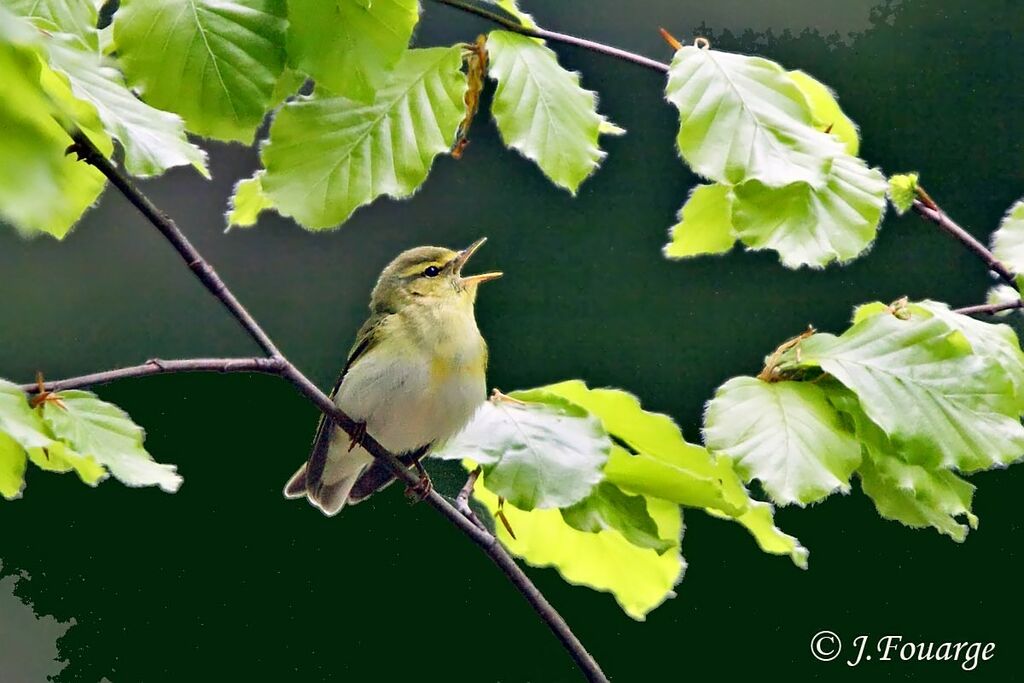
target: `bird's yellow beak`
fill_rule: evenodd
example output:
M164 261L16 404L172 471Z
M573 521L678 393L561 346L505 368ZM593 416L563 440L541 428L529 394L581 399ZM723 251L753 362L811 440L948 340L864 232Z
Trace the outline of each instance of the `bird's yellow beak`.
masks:
M500 272L492 272L462 277L461 272L464 265L477 250L485 243L487 238L483 237L473 243L459 253L455 260L454 267L454 273L459 276L460 282L463 286L474 285L499 278L504 274Z

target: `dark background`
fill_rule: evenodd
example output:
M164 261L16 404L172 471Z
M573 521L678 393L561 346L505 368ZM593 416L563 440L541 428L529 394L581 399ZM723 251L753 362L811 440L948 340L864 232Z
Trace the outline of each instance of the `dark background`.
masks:
M148 429L148 448L161 460L177 463L187 482L176 496L107 483L93 491L71 478L31 471L25 499L0 505L0 557L4 572L27 572L16 591L40 613L76 622L57 644L67 666L59 681L332 680L572 681L579 678L566 654L488 559L425 505L409 508L396 488L331 520L280 495L281 486L305 456L317 415L285 382L267 377L176 376L123 382L100 390ZM329 386L362 319L374 277L393 254L420 243L463 246L482 234L491 238L476 267L503 269L507 277L482 293L477 314L491 348L490 383L507 391L575 377L636 392L648 408L672 414L696 441L703 403L728 376L757 372L766 353L811 322L823 330L843 330L854 304L906 295L965 305L982 301L990 281L977 261L938 230L913 217L888 216L872 252L847 267L788 272L767 252L671 263L660 256L667 228L696 180L675 157L676 111L662 100L662 76L597 54L552 46L601 95L600 110L630 132L603 142L610 156L574 199L551 185L530 162L502 148L488 116L479 118L463 161L440 158L423 190L409 202L378 201L336 232L312 235L273 214L253 230L223 234L222 214L233 183L255 167L255 150L210 143L212 183L182 168L143 186L157 204L170 212L289 356L323 387ZM955 679L1011 681L1024 663L1019 647L1023 467L974 476L981 527L963 544L880 519L859 489L808 509L781 510L779 524L811 549L809 572L761 552L741 528L690 511L682 550L690 565L676 597L638 624L624 615L609 596L566 584L552 569L529 572L614 680L724 680L778 673L792 680ZM933 1L645 2L526 3L542 24L669 60L656 28L664 25L683 39L706 34L716 48L757 53L809 72L837 90L845 110L863 128L863 157L888 172L918 169L932 196L979 237L986 238L1009 205L1024 193L1023 51L1024 9L1016 2ZM248 354L256 349L123 198L110 190L64 244L0 232L0 376L26 382L40 368L53 378L159 358ZM901 634L909 640L996 641L995 659L966 674L953 663L824 664L810 657L809 638L823 628L843 636ZM469 40L489 25L428 1L417 39L421 45ZM0 681L32 681L17 653L0 660ZM0 611L0 632L17 628L15 610Z

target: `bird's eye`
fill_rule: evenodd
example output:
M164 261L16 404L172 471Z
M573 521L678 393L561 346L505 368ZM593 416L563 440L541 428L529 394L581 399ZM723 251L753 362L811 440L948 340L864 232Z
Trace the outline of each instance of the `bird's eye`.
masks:
M441 273L440 269L436 266L433 265L429 266L423 271L423 275L427 277L435 277Z

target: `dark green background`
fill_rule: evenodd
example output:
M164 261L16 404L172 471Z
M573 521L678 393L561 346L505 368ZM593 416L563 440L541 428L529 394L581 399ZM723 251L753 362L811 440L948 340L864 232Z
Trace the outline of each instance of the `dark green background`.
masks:
M148 447L159 459L177 463L187 482L177 496L106 483L94 491L72 479L32 471L24 500L0 505L0 557L4 572L27 571L17 592L40 612L76 622L58 644L67 664L60 681L333 680L572 681L578 676L556 641L484 556L426 506L409 507L396 488L329 521L307 505L283 500L279 488L305 456L317 415L282 381L264 377L177 376L123 382L100 390L148 428ZM508 274L479 298L479 323L491 346L490 384L508 390L575 377L636 392L649 408L670 413L696 440L703 403L728 376L756 372L768 350L809 323L839 332L857 303L909 295L964 305L982 301L990 281L978 261L918 218L888 216L873 251L849 266L788 272L767 252L670 264L659 256L666 229L696 180L679 162L673 147L676 112L662 100L662 76L600 55L554 45L562 60L601 94L600 109L630 133L604 142L610 156L575 199L548 183L531 163L502 148L487 115L480 117L463 161L440 158L423 190L409 202L382 201L361 211L339 232L313 235L270 215L255 230L224 235L221 214L233 183L256 164L254 150L209 143L213 183L183 169L143 186L182 226L285 351L322 386L329 386L364 315L368 291L384 262L402 249L425 243L460 246L483 234L491 239L476 265ZM783 509L777 519L811 549L809 572L760 551L740 527L689 512L683 550L690 566L675 598L638 623L625 616L609 596L565 584L552 569L529 572L616 681L727 680L771 674L794 680L952 679L1012 680L1024 661L1019 649L1023 468L974 476L981 527L963 544L880 519L859 489L805 510ZM915 168L950 213L983 238L1024 189L1023 9L1018 2L908 1L879 7L861 0L528 3L542 23L668 60L670 51L655 34L661 24L687 40L699 31L721 49L754 52L808 71L836 89L847 112L863 128L863 157L891 173ZM53 378L161 357L248 354L253 347L154 231L113 191L62 244L0 232L0 375L24 382L40 368ZM809 638L823 628L844 636L902 634L909 640L994 640L997 657L968 675L951 663L823 664L810 657ZM417 40L423 45L470 40L487 24L428 2ZM2 682L25 679L16 656L0 663ZM13 611L2 611L0 630L12 628Z

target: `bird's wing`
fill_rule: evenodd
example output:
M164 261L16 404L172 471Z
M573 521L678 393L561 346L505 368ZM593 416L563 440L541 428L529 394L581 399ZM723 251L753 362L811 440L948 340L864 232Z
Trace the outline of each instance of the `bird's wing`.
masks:
M355 343L351 349L345 364L339 376L330 393L331 399L335 397L349 370L355 362L378 344L381 338L380 332L384 323L391 316L383 315L379 316L375 315L369 318L359 330ZM326 463L332 424L326 414L321 414L307 463L306 472L307 488L315 487L321 479Z

